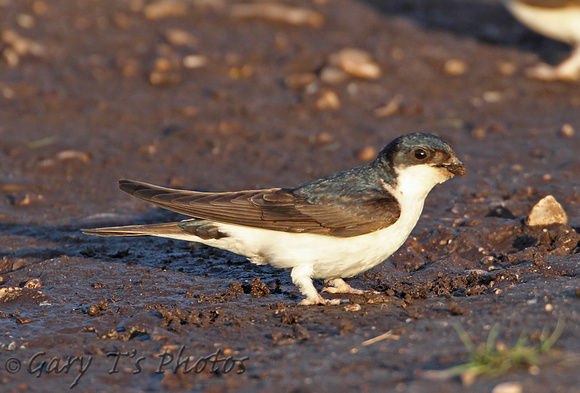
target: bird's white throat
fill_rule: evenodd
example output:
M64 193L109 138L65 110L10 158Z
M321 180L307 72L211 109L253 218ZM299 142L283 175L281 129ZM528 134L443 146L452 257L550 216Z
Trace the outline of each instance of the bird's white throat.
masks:
M402 211L408 210L413 211L419 210L417 215L420 215L424 201L428 194L434 186L447 180L452 176L445 168L435 167L426 164L424 165L415 165L402 168L396 169L397 177L396 185L393 187L384 182L382 186L396 197L401 207Z

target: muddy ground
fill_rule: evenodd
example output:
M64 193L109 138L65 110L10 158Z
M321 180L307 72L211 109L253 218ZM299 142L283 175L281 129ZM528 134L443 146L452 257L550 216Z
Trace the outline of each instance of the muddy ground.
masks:
M577 360L580 355L580 254L578 244L580 228L580 89L578 83L550 83L526 79L524 69L540 61L556 64L567 56L570 48L535 34L515 21L497 1L425 0L356 1L352 0L291 1L291 5L316 12L298 24L262 16L242 17L229 0L192 0L158 10L147 1L0 0L0 236L0 381L3 391L179 391L318 392L333 391L488 392L502 382L515 381L527 392L580 391ZM239 256L185 242L143 238L103 239L80 234L80 227L161 222L180 218L123 194L115 185L119 177L205 191L293 185L356 165L399 134L415 131L434 132L449 141L468 168L468 175L435 188L427 199L424 214L408 242L391 259L348 282L367 291L367 295L346 297L339 307L298 307L300 296L286 272L252 265ZM428 370L443 370L467 361L467 351L453 326L460 324L477 345L485 340L493 324L501 323L500 341L512 346L523 331L536 341L544 328L554 329L559 318L565 318L564 332L539 367L523 368L496 377L476 379L468 389L458 377L433 381ZM349 46L367 51L382 73L374 80L344 74L337 80L322 77L329 55ZM532 206L552 193L568 213L569 225L531 228L524 224ZM363 342L390 331L392 336L363 346Z

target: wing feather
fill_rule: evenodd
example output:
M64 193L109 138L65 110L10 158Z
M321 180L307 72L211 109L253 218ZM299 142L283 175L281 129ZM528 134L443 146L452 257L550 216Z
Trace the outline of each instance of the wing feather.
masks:
M179 190L152 185L147 183L128 180L120 180L119 185L122 190L136 197L153 203L163 208L194 217L228 224L241 225L273 230L300 233L312 233L347 237L361 235L387 227L396 222L400 214L399 204L393 196L386 192L379 197L375 196L366 200L358 200L354 203L347 199L329 197L315 203L309 202L302 196L295 194L292 189L284 189L274 188L270 189L212 193L204 192Z

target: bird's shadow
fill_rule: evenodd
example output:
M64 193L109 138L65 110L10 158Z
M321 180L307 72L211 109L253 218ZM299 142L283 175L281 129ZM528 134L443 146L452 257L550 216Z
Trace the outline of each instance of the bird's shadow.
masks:
M63 257L85 258L114 263L122 263L183 272L194 276L243 281L258 277L267 282L280 279L283 284L292 284L288 274L280 274L280 270L269 266L258 266L248 262L246 258L226 251L191 242L145 236L141 237L102 237L86 235L81 232L82 228L136 224L143 224L178 221L188 217L157 208L132 218L129 223L127 217L117 220L113 218L97 221L80 221L61 226L47 226L31 224L0 223L0 275L54 258Z
M562 60L570 50L569 46L536 33L517 21L507 9L499 1L493 2L456 0L356 0L368 5L387 17L395 17L408 19L425 29L432 30L448 31L460 36L469 37L481 42L495 45L515 48L535 53L544 61L554 64Z

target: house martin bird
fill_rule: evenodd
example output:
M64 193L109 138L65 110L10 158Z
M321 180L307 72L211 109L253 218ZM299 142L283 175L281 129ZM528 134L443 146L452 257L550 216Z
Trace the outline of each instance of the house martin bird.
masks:
M527 70L527 75L533 78L550 81L557 80L576 80L580 78L580 0L503 0L506 7L518 20L533 30L550 38L567 43L573 46L572 55L558 66L554 67L545 64L541 64Z
M333 303L321 296L314 287L312 279L325 279L333 285L324 289L331 293L363 293L347 285L343 278L352 277L377 265L394 253L406 240L419 219L427 195L434 186L456 176L465 175L465 166L458 160L449 144L437 136L423 133L412 133L398 137L386 146L373 162L292 188L277 188L231 192L203 192L172 189L130 180L119 180L121 190L166 209L193 217L179 222L86 229L81 230L86 234L102 236L155 236L201 243L248 257L251 262L259 265L266 264L279 268L289 269L292 280L306 298L301 301L302 305L326 304Z

